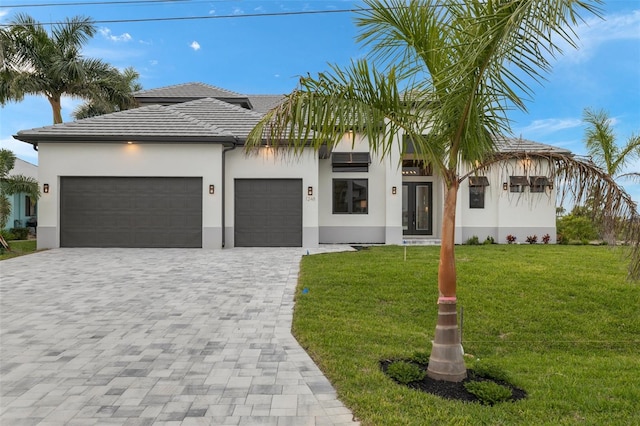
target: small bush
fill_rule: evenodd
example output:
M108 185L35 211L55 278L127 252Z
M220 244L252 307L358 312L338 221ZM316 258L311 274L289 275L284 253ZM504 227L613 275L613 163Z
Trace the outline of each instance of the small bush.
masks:
M487 245L494 244L495 244L495 241L493 237L488 235L483 244Z
M517 239L516 236L509 234L506 238L508 244L512 244L515 243L516 239Z
M411 358L411 360L416 362L420 364L424 364L424 365L428 364L430 356L430 353L425 351L416 351Z
M426 373L424 370L417 365L406 361L397 361L390 364L387 369L387 375L388 375L397 382L405 385L412 382L421 380L425 377Z
M549 244L550 240L550 238L551 238L549 234L545 234L542 238L542 242L545 244Z
M27 228L11 228L9 233L13 234L13 238L10 239L14 240L23 240L27 239L29 233L29 229Z
M479 237L474 235L465 242L466 245L480 245Z
M526 242L530 244L536 244L538 239L537 235L532 235L534 236L527 236L526 238Z
M472 369L475 375L477 376L506 382L510 382L510 378L507 373L495 365L492 364L485 361L476 361L473 365Z
M472 381L464 384L465 389L477 397L484 405L493 405L497 403L507 401L511 399L512 393L510 389L491 381Z

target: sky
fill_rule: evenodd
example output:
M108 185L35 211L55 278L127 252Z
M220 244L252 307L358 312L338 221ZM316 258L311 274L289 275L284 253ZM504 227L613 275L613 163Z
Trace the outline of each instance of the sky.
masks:
M263 1L235 0L0 0L0 24L7 24L19 13L25 13L42 23L54 23L79 14L96 20L97 33L85 46L83 53L86 57L99 58L119 68L133 67L140 73L140 82L145 90L190 82L201 82L245 94L284 94L294 89L300 76L327 71L330 64L347 65L350 61L365 56L365 50L355 41L358 31L354 24L354 11L363 3L351 0ZM578 155L585 155L583 109L605 110L611 118L619 146L633 135L640 135L640 0L605 0L601 6L602 18L587 16L575 29L579 37L579 49L568 48L552 62L553 68L541 84L531 83L533 95L526 100L527 112L513 111L509 114L515 136L567 149ZM51 125L52 119L51 107L45 97L29 97L19 103L9 103L0 109L0 147L10 149L21 159L37 165L37 153L28 145L12 138L19 130ZM63 98L63 119L68 122L79 100ZM620 181L635 201L640 203L640 183ZM640 160L626 166L625 172L640 171ZM164 20L166 18L193 18L199 19Z

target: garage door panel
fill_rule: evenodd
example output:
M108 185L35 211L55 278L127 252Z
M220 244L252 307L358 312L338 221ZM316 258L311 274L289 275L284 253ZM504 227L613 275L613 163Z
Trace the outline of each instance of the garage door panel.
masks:
M291 246L298 247L302 245L302 179L237 179L235 183L235 212L234 237L236 246Z
M61 182L61 246L74 247L202 247L202 178L90 177L62 177Z

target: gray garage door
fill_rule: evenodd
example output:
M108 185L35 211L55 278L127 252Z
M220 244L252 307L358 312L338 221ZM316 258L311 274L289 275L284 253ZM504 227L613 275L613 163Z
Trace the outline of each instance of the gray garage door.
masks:
M234 242L235 246L256 247L302 247L302 181L298 179L236 179L235 184L235 199Z
M202 178L134 177L61 177L60 235L62 247L168 247L181 248L202 246Z

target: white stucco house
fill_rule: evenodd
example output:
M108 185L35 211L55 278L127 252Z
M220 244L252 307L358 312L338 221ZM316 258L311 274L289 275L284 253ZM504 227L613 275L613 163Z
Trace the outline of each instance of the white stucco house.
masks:
M244 95L197 82L138 92L139 108L82 120L18 132L16 138L37 147L39 154L39 178L43 193L39 203L38 248L75 247L200 247L208 249L245 246L288 246L313 247L323 243L378 244L401 244L414 238L439 240L442 216L443 190L439 177L431 173L428 165L416 163L402 135L398 135L398 150L381 160L369 151L366 141L345 136L345 141L331 152L307 150L298 157L277 155L266 145L255 155L246 155L242 145L253 127L266 111L282 99L282 95ZM555 190L539 168L513 162L509 167L497 167L465 181L460 188L456 225L457 244L475 235L482 241L489 235L502 244L510 233L523 243L528 235L550 235L555 242ZM504 138L497 143L501 151L546 151L559 149L529 141Z
M11 207L11 211L4 229L34 227L37 221L37 202L31 198L27 193L18 193L9 196L9 200ZM38 167L35 165L16 157L13 169L9 172L9 176L15 176L20 175L38 180Z

